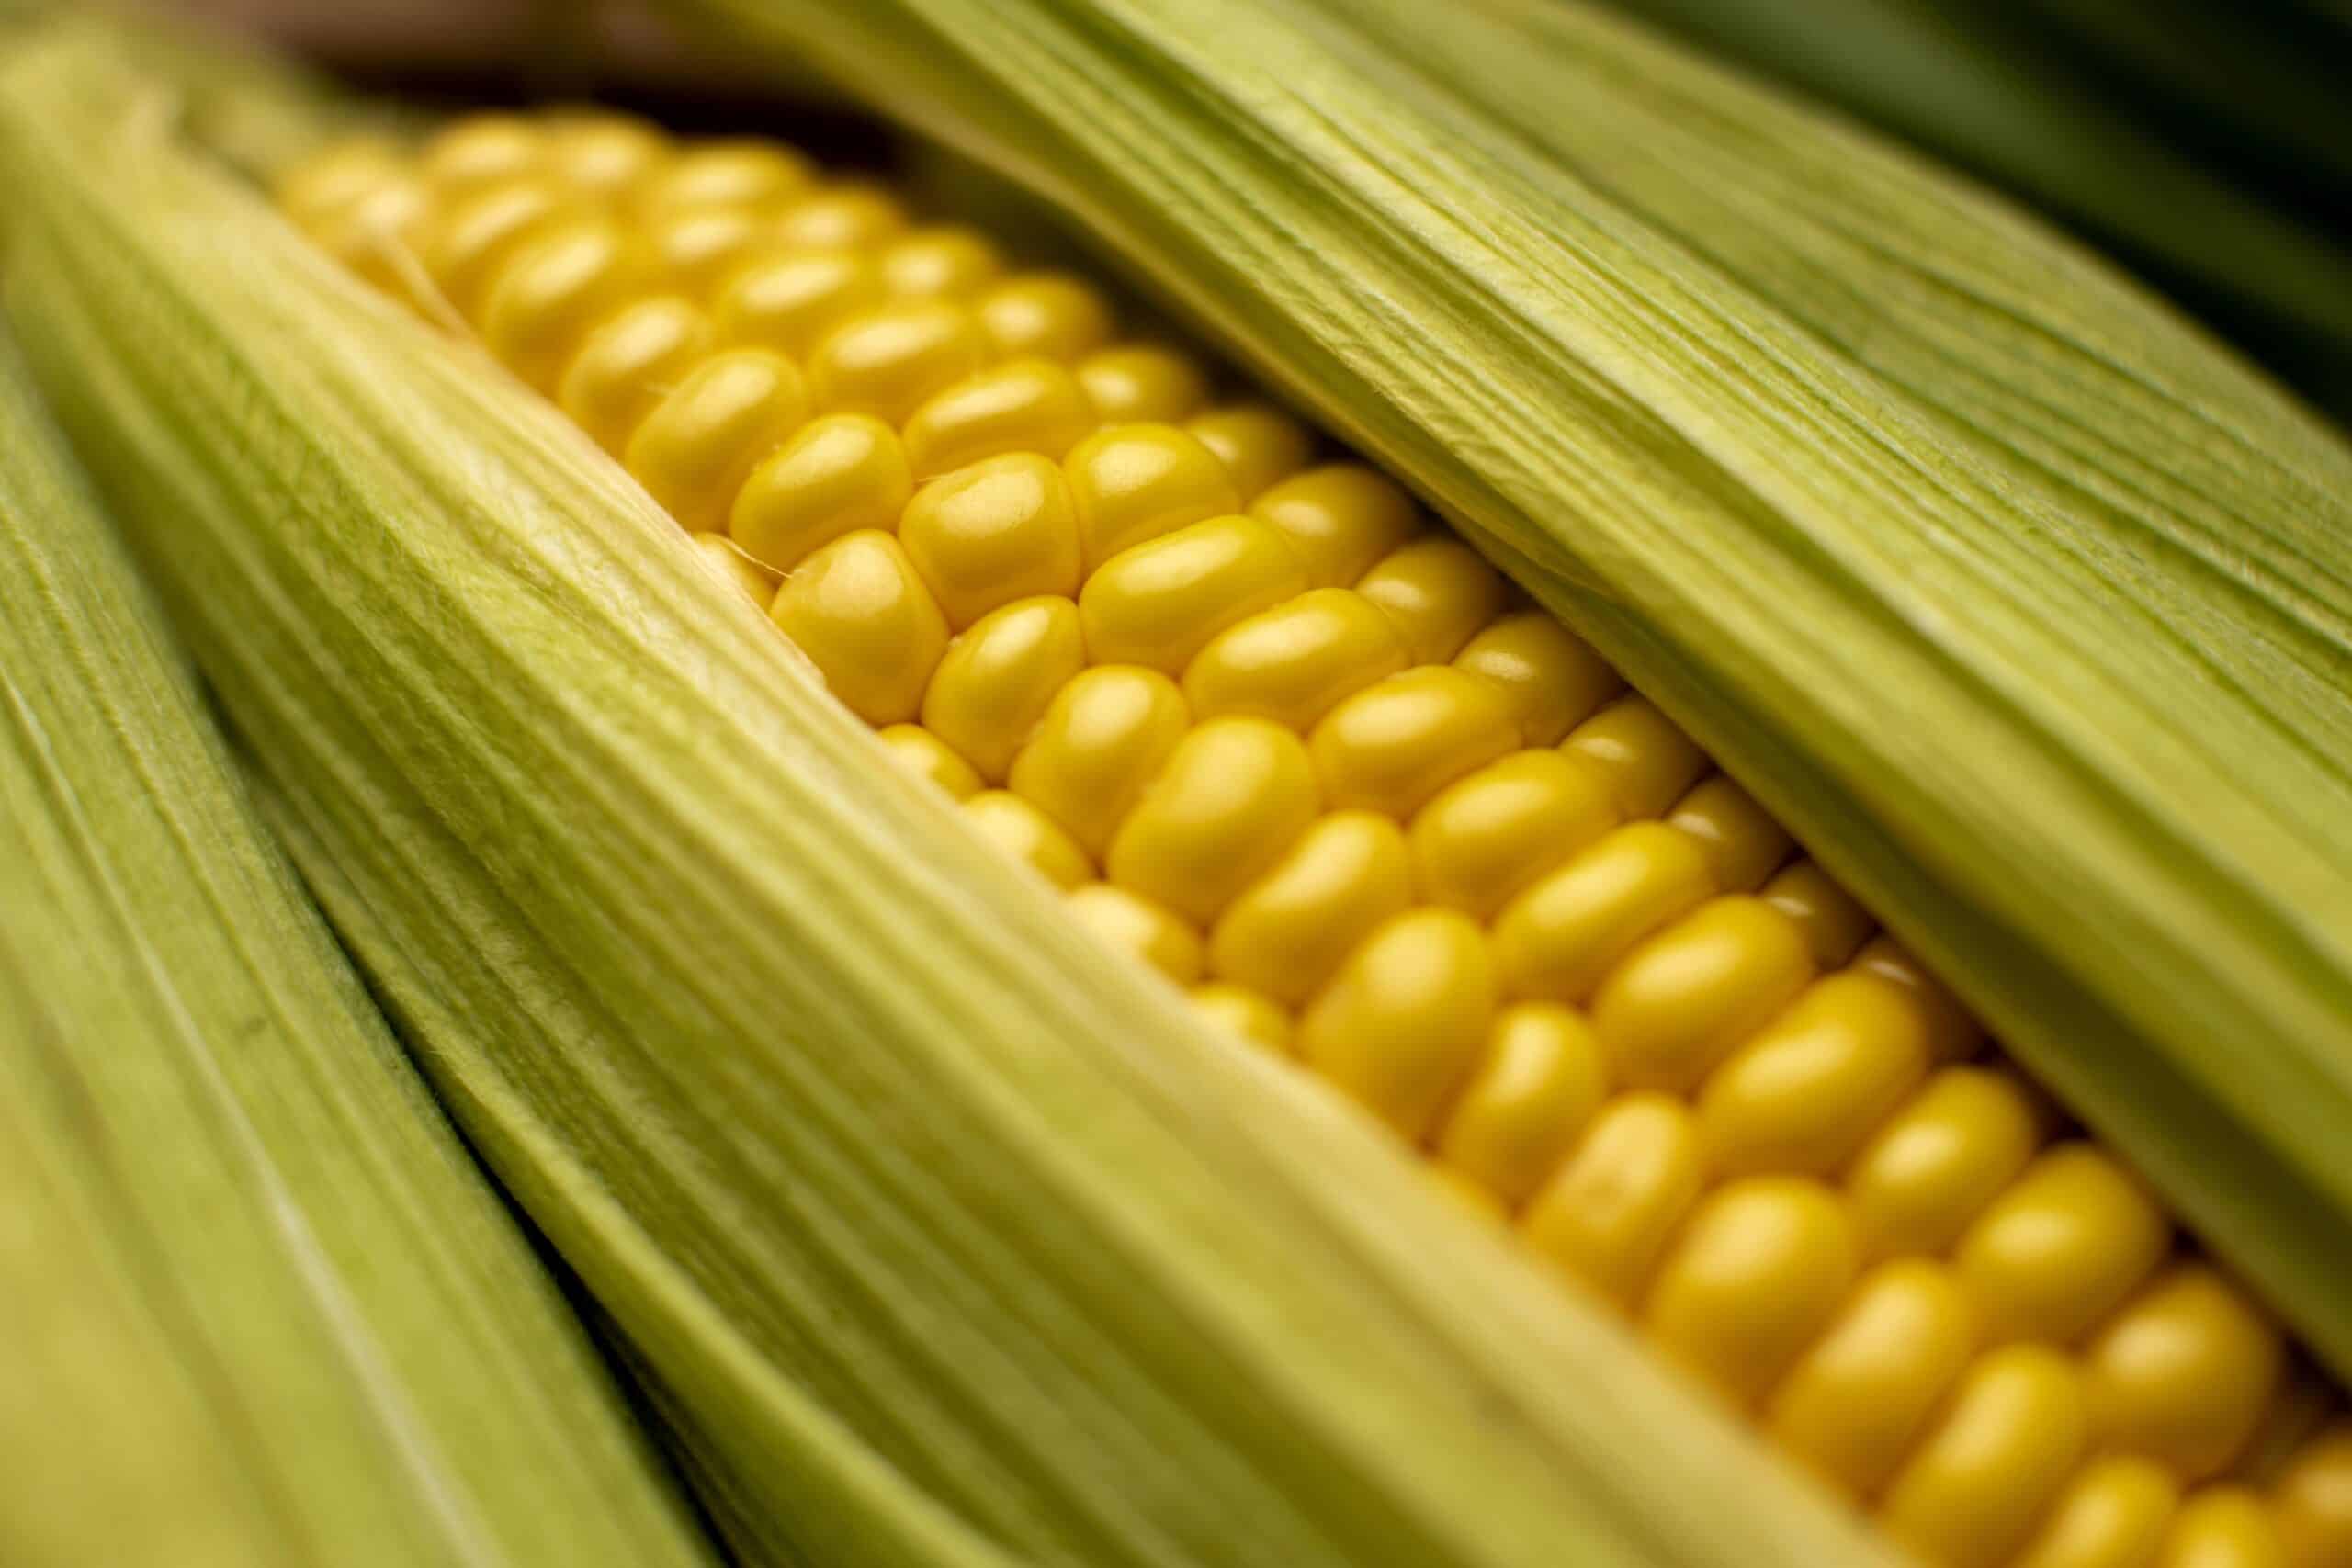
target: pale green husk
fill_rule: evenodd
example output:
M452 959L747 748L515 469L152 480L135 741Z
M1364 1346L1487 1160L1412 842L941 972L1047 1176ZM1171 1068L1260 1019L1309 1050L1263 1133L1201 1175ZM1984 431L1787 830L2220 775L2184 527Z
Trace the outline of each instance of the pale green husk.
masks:
M747 49L816 63L875 103L1050 197L1227 344L1409 480L1694 733L1993 1021L2014 1051L2150 1173L2208 1240L2253 1276L2342 1372L2352 1364L2352 454L2333 431L2100 263L1966 186L1566 0L1474 0L1433 14L1411 0L685 0Z
M1741 1564L1819 1568L1881 1560L1854 1526L1636 1350L1626 1332L1455 1213L1365 1121L1194 1021L1171 988L1103 955L834 704L753 609L700 566L670 521L551 411L340 275L244 192L174 149L167 114L94 60L51 49L0 77L0 171L21 196L9 306L62 418L109 489L226 706L266 767L298 853L477 1145L625 1333L747 1557L865 1563Z
M16 1568L173 1562L189 1568L684 1566L711 1561L662 1471L529 1245L443 1117L252 810L177 652L38 407L13 347L0 338L0 1559Z
M2352 411L2352 96L2344 89L2352 57L2352 16L2293 0L1778 0L1772 5L1723 5L1714 0L1610 0L1610 4L1802 89L1996 181L2184 292L2346 415Z

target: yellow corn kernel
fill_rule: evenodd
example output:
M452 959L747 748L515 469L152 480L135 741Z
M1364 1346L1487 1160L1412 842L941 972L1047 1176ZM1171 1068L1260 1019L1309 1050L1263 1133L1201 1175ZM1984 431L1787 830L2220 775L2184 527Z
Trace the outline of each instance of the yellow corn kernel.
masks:
M2165 1218L2142 1186L2104 1152L2082 1142L2066 1142L2050 1147L1971 1224L1955 1251L1955 1265L1983 1311L1988 1342L2024 1339L2066 1344L2102 1320L2154 1269L2171 1239Z
M693 534L690 538L700 555L723 578L739 588L764 611L771 602L778 583L776 576L744 554L731 540L721 535L705 532Z
M1785 1012L1736 1051L1704 1083L1697 1109L1712 1164L1726 1175L1784 1171L1826 1176L1842 1168L1871 1134L1917 1089L1928 1069L1926 1026L1908 994L1867 973L1841 972L1815 982ZM1775 909L1772 915L1802 944L1803 931Z
M2011 1568L2145 1568L2155 1561L2179 1502L2179 1485L2163 1468L2145 1460L2120 1456L2100 1459L2081 1470L2062 1494Z
M2012 1346L1985 1354L1968 1370L1937 1426L1898 1471L1883 1497L1877 1517L1894 1542L1940 1568L1994 1568L2010 1556L2077 1465L2088 1442L2087 1402L2076 1370L2064 1356L2043 1346Z
M1867 1273L1770 1396L1763 1419L1778 1446L1850 1497L1869 1497L1894 1471L1968 1366L1975 1344L1973 1311L1964 1291L1946 1267L1921 1259L1900 1259L1880 1265Z
M1313 728L1309 743L1326 795L1334 806L1373 808L1404 819L1449 784L1516 749L1519 737L1507 697L1489 682L1442 664L1408 669L1344 699Z
M1703 1174L1697 1133L1685 1104L1670 1096L1634 1092L1611 1100L1592 1121L1565 1163L1540 1189L1521 1219L1522 1235L1538 1253L1629 1311L1675 1229L1701 1194Z
M1600 984L1589 1009L1593 1025L1610 1055L1612 1077L1630 1086L1688 1094L1720 1060L1788 1006L1813 977L1811 960L1794 926L1758 899L1726 895L1711 900L1637 946Z
M706 356L642 421L625 446L624 466L667 511L688 529L731 529L730 513L753 468L803 423L808 408L803 378L790 362L763 349L734 349Z
M1206 374L1192 357L1177 349L1155 344L1130 344L1113 346L1087 355L1076 366L1076 377L1100 422L1111 424L1149 421L1174 423L1192 416L1206 400L1209 389Z
M1733 1180L1713 1190L1698 1207L1650 1286L1642 1319L1647 1336L1666 1355L1740 1406L1757 1400L1831 1319L1853 1281L1858 1263L1849 1223L1834 1191L1820 1182L1802 1178L1770 1177Z
M426 140L418 160L422 173L444 196L537 170L545 148L545 136L536 120L515 114L476 113L453 121Z
M722 139L703 141L683 150L640 183L635 195L639 209L650 215L678 209L726 205L751 206L777 201L808 188L816 172L807 160L786 147L751 139Z
M419 258L443 300L465 321L478 323L484 295L512 255L550 224L579 209L563 188L538 178L526 177L492 185L438 209L423 222L418 245Z
M809 379L818 407L831 411L865 412L896 424L933 394L977 373L984 363L985 344L974 318L956 305L936 300L909 300L887 304L844 319L820 340L808 356Z
M682 209L667 211L645 220L642 232L657 256L665 286L700 300L713 293L735 270L760 253L767 239L767 225L757 210L735 205Z
M343 265L371 285L397 299L415 299L417 288L410 262L431 220L427 195L422 186L413 179L392 179L364 193L346 205L314 220L311 231L317 244Z
M1762 898L1796 922L1804 934L1817 966L1826 972L1845 965L1874 931L1874 923L1860 905L1812 861L1801 859L1772 876L1759 892Z
M1074 888L1066 898L1066 908L1084 926L1112 946L1139 959L1174 983L1187 987L1199 979L1203 966L1203 945L1199 934L1183 918L1157 901L1109 882L1092 881Z
M945 651L949 632L944 616L894 537L876 530L847 534L808 557L785 581L771 609L771 618L815 662L834 695L870 725L880 726L915 718L933 670Z
M861 179L836 179L821 182L803 191L748 207L763 220L759 250L768 253L853 252L875 258L907 234L911 220L903 206L890 191L877 183Z
M994 281L1002 270L1002 260L993 243L978 231L961 225L943 224L920 227L883 247L876 259L885 289L895 297L962 299Z
M286 215L316 238L349 233L356 226L374 227L389 238L418 239L433 230L439 212L427 187L413 173L396 162L370 167L364 145L348 164L326 166L317 171L297 170L288 179L293 199L302 205L288 209ZM360 222L364 215L373 221Z
M1095 662L1138 663L1176 676L1217 633L1251 615L1301 593L1306 584L1295 557L1277 532L1258 519L1233 513L1199 522L1125 549L1102 563L1086 581L1079 595L1090 656Z
M910 722L887 726L877 732L880 739L888 746L894 760L918 777L927 779L959 801L971 797L984 786L978 771L931 731Z
M923 402L908 420L902 434L918 479L931 478L997 455L1018 452L1057 461L1096 423L1075 378L1064 367L1043 359L1023 359L1001 364L941 390Z
M504 265L484 299L480 326L485 346L517 377L541 393L552 395L564 368L593 325L619 304L646 276L647 260L634 238L621 225L604 218L582 218L552 224L537 234Z
M1204 446L1172 426L1148 423L1111 427L1085 439L1070 451L1064 463L1080 525L1083 566L1090 573L1114 555L1191 525L1238 510L1238 496L1225 468Z
M1616 828L1508 902L1496 919L1494 934L1506 995L1582 1003L1621 957L1648 934L1699 905L1713 892L1703 853L1689 837L1653 821Z
M2039 1100L2011 1074L1992 1069L1961 1066L1943 1069L1873 1135L1849 1172L1848 1188L1868 1256L1941 1253L2025 1169L2046 1132L2045 1114Z
M1350 589L1314 588L1222 629L1186 666L1182 682L1195 712L1203 716L1230 713L1260 716L1305 731L1340 701L1407 667L1408 653L1388 618Z
M885 423L867 415L838 414L809 420L754 468L735 496L729 513L729 533L748 553L778 571L790 571L815 550L850 534L866 530L887 532L897 525L913 493L910 468L897 434Z
M1316 818L1319 806L1305 746L1292 731L1268 721L1242 716L1204 720L1187 732L1112 840L1105 862L1111 880L1161 900L1194 920L1210 922L1246 886L1277 862Z
M2291 1568L2342 1568L2352 1563L2352 1422L2338 1421L2298 1452L2280 1475L2273 1491L2275 1521L2287 1564Z
M1759 889L1794 848L1793 840L1738 785L1720 773L1702 781L1680 797L1668 816L1668 824L1694 837L1706 851L1717 886L1728 892L1753 893Z
M343 140L279 174L270 193L277 208L291 221L308 231L341 214L376 190L393 184L418 186L399 146L379 136L358 136Z
M1501 616L1478 631L1453 660L1454 665L1496 682L1512 696L1524 743L1537 747L1556 746L1572 728L1624 688L1622 678L1589 647L1546 613L1532 611Z
M1300 1004L1319 988L1373 929L1412 906L1410 859L1402 831L1392 818L1361 811L1337 811L1317 819L1275 864L1231 901L1211 932L1210 966L1218 976L1257 988L1289 1005Z
M723 283L711 305L715 342L720 346L758 346L804 361L829 332L881 304L885 291L879 269L871 258L852 251L790 252L749 262Z
M1164 674L1136 667L1100 666L1076 676L1057 694L1009 772L1010 786L1072 833L1092 854L1102 854L1115 830L1187 732L1192 720L1181 692Z
M561 410L607 453L619 457L639 425L668 391L710 351L709 321L693 302L678 295L658 295L637 299L594 326L564 372L556 397Z
M1253 505L1272 486L1302 469L1313 458L1313 435L1295 419L1267 403L1245 402L1215 407L1186 421L1183 428L1218 458L1227 469L1243 502Z
M2258 1495L2240 1486L2215 1486L2200 1490L2185 1500L2176 1515L2156 1561L2157 1568L2288 1568L2289 1560L2278 1530Z
M804 195L782 202L769 229L771 243L788 249L876 249L904 232L910 221L903 208L887 189L872 182L854 180L831 181Z
M1422 1139L1475 1066L1488 1032L1495 1005L1492 968L1484 934L1475 923L1456 912L1422 908L1394 917L1373 931L1343 963L1327 988L1306 1008L1298 1026L1299 1053L1314 1070L1412 1142Z
M1293 1020L1288 1010L1261 992L1222 981L1194 986L1190 995L1195 1009L1214 1026L1278 1055L1288 1055L1292 1045Z
M1093 879L1095 869L1084 852L1069 834L1020 797L1003 790L985 790L963 799L959 808L983 836L1011 858L1032 867L1066 892Z
M1057 464L1035 453L1014 453L990 457L924 485L907 505L898 525L901 542L953 626L963 627L1013 599L1046 594L1072 597L1080 586L1079 535L1069 488Z
M547 118L541 158L543 165L553 177L573 188L610 197L640 186L673 156L671 141L659 129L634 117L606 110L567 112Z
M1001 783L1057 693L1084 668L1084 649L1076 606L1067 597L1041 596L1017 600L991 612L953 639L932 677L922 704L921 723L964 757L990 783Z
M1505 1008L1495 1020L1474 1075L1448 1113L1435 1145L1438 1158L1515 1207L1531 1196L1556 1167L1602 1103L1609 1086L1605 1057L1587 1021L1573 1010L1549 1003L1524 1003Z
M1100 291L1082 279L1061 273L1035 272L1011 276L982 293L977 306L979 323L993 355L999 358L1038 356L1069 365L1102 347L1111 338L1113 325L1109 307Z
M2168 1268L2100 1327L2083 1353L2097 1430L2103 1446L2150 1457L2186 1481L2202 1481L2224 1471L2249 1442L2284 1371L2284 1348L2278 1332L2243 1293L2203 1263L2179 1263Z
M1893 937L1882 934L1870 940L1853 962L1854 966L1911 991L1928 1021L1930 1054L1939 1063L1960 1061L1973 1054L1984 1043L1983 1027L1964 1005L1928 972Z
M1707 771L1707 760L1692 740L1652 705L1639 696L1625 696L1600 710L1573 728L1562 749L1600 768L1608 776L1621 813L1630 820L1659 818Z
M1317 586L1350 586L1405 543L1419 526L1419 515L1410 496L1388 477L1361 463L1335 463L1294 475L1263 490L1250 503L1250 513L1277 527L1298 553L1312 583Z
M1506 600L1503 579L1467 546L1450 535L1432 534L1400 545L1362 574L1353 586L1395 620L1419 664L1442 664L1453 658L1478 630L1501 615Z
M1423 898L1486 919L1528 883L1597 840L1618 823L1603 782L1594 772L1553 750L1530 750L1510 753L1445 787L1415 815L1408 829L1419 886Z

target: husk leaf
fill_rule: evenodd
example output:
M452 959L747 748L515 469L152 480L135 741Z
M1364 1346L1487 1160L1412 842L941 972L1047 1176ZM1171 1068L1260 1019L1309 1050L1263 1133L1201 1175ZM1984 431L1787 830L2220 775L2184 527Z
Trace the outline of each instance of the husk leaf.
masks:
M1451 1209L1365 1121L1196 1023L1172 988L1101 952L887 757L753 610L698 564L671 522L552 411L336 272L252 197L175 146L166 106L87 51L54 49L0 77L0 163L23 208L8 307L48 387L266 774L297 853L469 1135L628 1339L747 1556L870 1563L1740 1563L1822 1568L1882 1560L1849 1521L1634 1348L1624 1330Z
M191 1568L687 1565L709 1562L701 1535L521 1230L452 1131L253 811L177 650L36 402L14 347L0 336L0 1559L17 1568L172 1562Z
M1843 109L2019 195L2188 299L2344 417L2352 411L2352 99L2342 88L2352 53L2352 17L2325 16L2300 0L2251 0L2223 7L2186 0L1974 0L1924 6L1906 0L1799 0L1770 6L1722 6L1703 0L1610 0L1614 6Z

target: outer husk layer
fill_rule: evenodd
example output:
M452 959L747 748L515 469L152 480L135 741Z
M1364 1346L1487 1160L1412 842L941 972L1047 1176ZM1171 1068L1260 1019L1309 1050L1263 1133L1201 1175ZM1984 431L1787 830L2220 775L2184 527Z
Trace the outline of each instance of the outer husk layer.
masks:
M2205 1237L2252 1276L2344 1373L2352 1359L2352 455L2336 434L2094 260L1962 186L1574 5L1476 0L1437 25L1408 0L686 0L749 48L819 64L876 103L1046 195L1262 370L1410 480L1683 724L1987 1015L2013 1050L2152 1176Z
M749 606L707 572L642 493L553 413L334 271L243 193L174 149L166 118L109 68L54 49L0 81L0 160L24 209L10 306L66 423L106 479L225 705L262 761L300 857L478 1145L628 1337L747 1556L884 1563L1754 1563L1825 1568L1879 1560L1850 1525L1637 1353L1625 1335L1452 1212L1363 1123L1202 1029L1168 988L1100 953L884 755Z
M1613 5L1853 112L2022 195L2062 221L2089 232L2216 318L2342 417L2352 406L2352 103L2342 88L2352 51L2352 14L2295 0L2257 0L2222 8L2183 0L1975 0L1923 8L1899 0L1804 0L1765 6L1728 6L1700 0L1611 0Z
M172 1562L194 1568L703 1563L704 1545L538 1260L442 1116L254 814L176 652L38 407L12 345L0 338L0 1560L21 1566Z

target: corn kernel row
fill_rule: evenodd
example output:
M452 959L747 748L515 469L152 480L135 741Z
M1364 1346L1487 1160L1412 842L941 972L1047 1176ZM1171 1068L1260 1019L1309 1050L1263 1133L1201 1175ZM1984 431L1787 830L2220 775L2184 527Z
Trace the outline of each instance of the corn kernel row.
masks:
M908 765L954 795L976 829L1061 887L1071 916L1186 987L1211 1018L1301 1063L1431 1155L1434 1179L1638 1320L1652 1342L1928 1563L2043 1568L2352 1566L2352 1426L2254 1302L2183 1245L2145 1190L1994 1057L1966 1014L1668 719L1374 469L1316 458L1308 433L1265 404L1213 401L1211 378L1183 352L1122 339L1100 293L1062 274L1010 272L987 239L957 226L915 226L885 189L820 177L796 152L759 142L681 145L625 118L583 114L462 120L416 152L368 142L326 153L282 185L282 208L349 265L487 347L625 464Z

